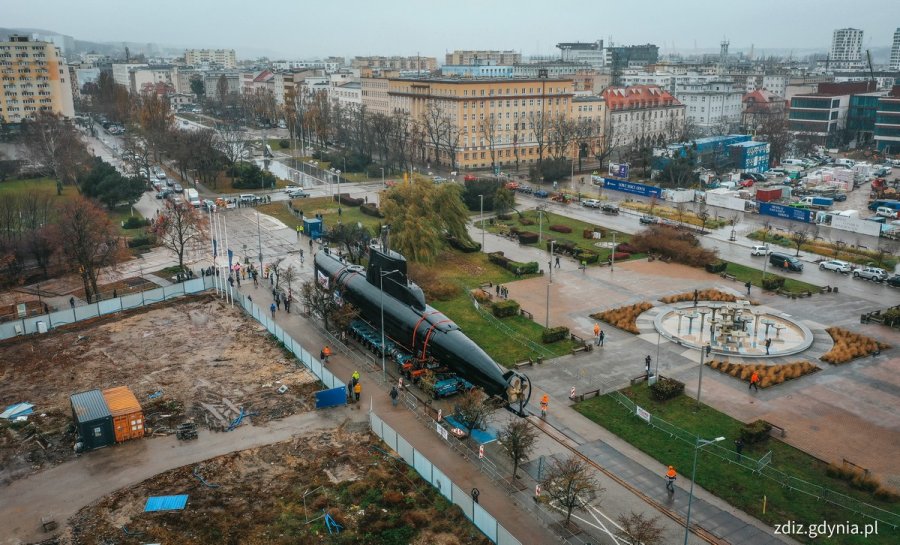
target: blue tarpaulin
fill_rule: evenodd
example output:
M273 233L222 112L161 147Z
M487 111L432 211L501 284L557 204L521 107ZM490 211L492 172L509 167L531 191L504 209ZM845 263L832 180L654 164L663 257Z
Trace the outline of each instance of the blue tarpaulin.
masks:
M346 404L347 396L347 392L346 387L343 386L339 387L315 392L316 400L316 409L338 406L342 406Z
M30 403L17 403L9 406L0 414L0 418L12 420L20 416L26 416L32 414L34 405Z
M149 497L147 500L144 511L147 512L171 510L180 510L184 508L188 499L188 495L174 495L172 496L163 496Z
M471 431L470 436L473 440L480 444L487 444L493 442L497 440L497 434L489 428L486 430L481 430L475 429Z

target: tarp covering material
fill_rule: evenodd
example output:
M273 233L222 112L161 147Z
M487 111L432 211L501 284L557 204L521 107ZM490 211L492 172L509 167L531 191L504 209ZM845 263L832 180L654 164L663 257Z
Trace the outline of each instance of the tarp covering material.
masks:
M17 417L32 414L34 405L30 403L17 403L9 406L0 414L0 418L13 420Z
M188 499L188 495L174 495L172 496L163 496L149 497L147 500L144 511L147 512L173 510L180 510L184 508Z

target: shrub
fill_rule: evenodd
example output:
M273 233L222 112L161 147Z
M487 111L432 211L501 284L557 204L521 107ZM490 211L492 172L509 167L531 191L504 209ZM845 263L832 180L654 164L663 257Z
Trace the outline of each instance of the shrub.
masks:
M128 240L128 248L137 248L151 245L153 240L148 236L141 236L139 237L135 237Z
M762 285L763 289L770 291L776 291L782 288L786 280L785 278L777 275L769 276L762 280Z
M604 321L618 328L636 334L640 333L636 326L636 320L639 315L652 307L652 304L648 302L642 302L631 305L608 310L595 314L591 315L592 318Z
M705 266L706 271L712 273L721 273L726 271L727 267L727 262L721 261L709 263Z
M282 149L286 149L290 147L290 142L286 139L281 139L279 142L279 147Z
M522 225L534 225L535 221L529 218L525 217L520 217L518 222Z
M698 300L703 301L730 302L735 302L738 298L735 296L716 289L706 289L698 291ZM664 297L660 299L663 303L670 304L678 302L693 301L693 292L686 292L678 294Z
M470 240L466 241L459 240L457 237L452 236L448 236L447 239L449 243L452 247L465 253L469 253L478 252L481 250L481 244Z
M516 301L507 299L493 303L492 308L492 312L496 317L501 318L518 315L520 306Z
M632 254L636 253L640 253L638 250L628 243L621 243L616 246L615 251Z
M761 442L769 437L769 433L773 427L768 423L762 420L757 420L742 427L740 431L740 437L745 444L749 445Z
M716 251L700 247L699 240L692 233L657 226L653 226L637 234L632 236L629 243L640 253L655 253L668 258L676 262L691 266L702 267L716 260Z
M488 254L488 258L490 262L500 266L507 269L507 264L511 261L505 257L503 251L498 251L496 252L492 252Z
M583 232L583 238L586 239L593 239L593 233L596 232L592 229L584 229Z
M444 301L452 299L458 296L462 289L457 284L442 280L431 280L419 285L425 293L428 300L435 300Z
M518 233L519 242L522 244L531 244L537 242L539 239L539 235L540 234L526 231Z
M831 327L826 330L834 341L834 345L830 351L822 356L820 359L831 364L842 364L859 357L867 356L881 351L890 348L890 346L869 337L838 327Z
M564 225L550 225L548 229L555 232L564 233L570 233L572 232L572 228Z
M534 274L538 273L539 269L539 264L536 262L523 262L509 261L507 265L507 269L514 273L518 271L522 274Z
M704 363L711 368L730 375L743 381L748 381L754 371L758 372L760 379L759 387L764 389L768 387L818 371L820 369L806 361L799 361L786 364L773 365L751 364L734 363L723 361L711 360Z
M580 262L584 262L587 264L596 264L599 260L599 254L588 250L584 250L577 253L576 257Z
M613 260L615 260L620 261L629 259L631 256L631 254L623 252L616 252L612 254Z
M351 197L349 193L342 193L333 198L338 202L343 205L352 207L356 207L360 206L364 203L364 199L356 198Z
M497 217L497 219L503 221L507 221L511 219L511 215L509 214L498 214Z
M150 220L142 217L136 216L131 216L122 222L122 227L125 229L133 229L150 225Z
M542 341L544 344L548 344L566 339L569 335L569 331L568 327L562 326L556 326L558 327L547 328L542 331Z
M655 400L663 401L675 398L683 394L685 385L681 382L667 377L661 377L657 382L650 386L650 391Z
M582 250L575 245L575 243L568 241L558 241L553 245L555 253L570 254L575 255ZM551 246L551 242L547 240L546 245L547 250L549 251Z
M365 203L360 206L360 210L363 214L379 218L383 218L384 216L381 212L379 208L373 203Z

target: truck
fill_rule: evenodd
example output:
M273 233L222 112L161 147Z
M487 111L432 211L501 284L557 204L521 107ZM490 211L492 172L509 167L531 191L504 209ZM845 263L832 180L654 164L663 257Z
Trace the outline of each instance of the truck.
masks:
M825 210L829 209L833 206L834 202L833 198L813 196L808 196L803 198L802 202L810 207L808 208Z
M770 202L779 200L782 196L782 188L761 188L756 190L756 199L761 202Z
M189 188L184 191L185 200L191 205L195 208L200 208L202 204L197 189Z

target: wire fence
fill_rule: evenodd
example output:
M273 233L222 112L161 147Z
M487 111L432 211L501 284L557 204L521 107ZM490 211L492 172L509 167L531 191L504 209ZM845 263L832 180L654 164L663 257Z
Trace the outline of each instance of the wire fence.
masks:
M480 316L486 320L490 325L506 334L507 336L522 346L543 357L550 358L555 357L554 353L545 347L526 338L505 324L490 313L484 310L474 297L471 297L474 307Z
M832 489L806 481L788 474L774 467L771 461L771 452L758 459L745 455L736 453L732 450L715 443L711 443L702 448L706 454L716 456L722 461L745 469L784 487L829 503L836 506L887 525L895 529L900 527L900 514L886 510ZM662 419L651 414L638 417L637 404L619 391L613 391L608 394L631 414L646 421L649 417L649 426L670 437L682 441L692 447L696 446L697 436Z

